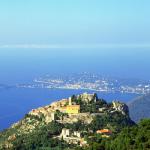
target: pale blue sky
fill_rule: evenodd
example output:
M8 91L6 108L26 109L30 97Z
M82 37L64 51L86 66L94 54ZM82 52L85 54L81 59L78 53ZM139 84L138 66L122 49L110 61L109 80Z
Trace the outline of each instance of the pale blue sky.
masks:
M77 45L80 44L105 44L109 43L114 44L150 44L150 18L149 20L150 13L150 1L148 0L93 0L11 0L0 1L0 45L23 44L66 44L64 45L71 44Z

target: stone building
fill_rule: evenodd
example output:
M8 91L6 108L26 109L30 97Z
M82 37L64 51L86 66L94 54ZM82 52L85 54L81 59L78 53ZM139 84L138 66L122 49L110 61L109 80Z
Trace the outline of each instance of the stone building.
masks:
M84 100L87 104L88 103L92 101L96 102L97 100L97 95L96 94L92 94L84 93L82 94L77 96L77 98L81 98L83 102Z

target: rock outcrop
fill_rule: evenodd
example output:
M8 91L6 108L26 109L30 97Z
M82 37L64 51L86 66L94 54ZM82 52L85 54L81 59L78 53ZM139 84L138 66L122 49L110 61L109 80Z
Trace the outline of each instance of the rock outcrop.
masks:
M118 101L113 101L112 104L113 104L113 108L117 111L121 112L124 116L125 115L129 114L129 110L127 105Z

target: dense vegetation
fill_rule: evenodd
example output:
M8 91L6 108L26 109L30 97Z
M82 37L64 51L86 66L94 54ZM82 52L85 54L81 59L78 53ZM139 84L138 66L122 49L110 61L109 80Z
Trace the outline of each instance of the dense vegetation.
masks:
M115 133L109 138L103 138L98 134L95 133L90 136L85 134L83 135L86 139L88 142L89 146L85 147L82 148L76 145L70 145L65 142L65 141L52 138L54 134L55 135L59 135L63 126L57 122L53 122L49 124L48 125L36 130L37 131L27 135L17 137L17 139L12 143L16 146L12 149L15 150L62 150L66 149L87 150L135 150L133 149L140 150L149 150L150 148L150 119L145 119L147 120L143 120L137 125L135 125L131 127L127 127L123 129L122 130L119 134ZM76 123L71 126L73 130L81 130L86 127L80 122Z
M93 136L93 137L88 140L89 144L89 147L83 148L78 148L76 149L93 150L149 150L150 148L150 119L146 119L144 120L143 120L137 125L130 127L125 128L118 134L113 135L111 138L106 139L102 138L98 135Z
M89 126L89 128L95 132L100 129L107 128L108 128L115 132L120 132L121 129L127 126L131 126L134 125L134 122L131 120L130 119L128 116L122 115L121 113L115 112L117 113L114 113L110 115L111 114L106 114L100 117L98 116L97 115Z
M63 125L57 122L53 121L47 125L40 128L38 128L33 132L28 134L20 135L17 136L16 140L15 140L12 142L14 146L13 149L14 150L34 150L45 149L43 150L49 149L50 146L52 150L53 149L64 149L68 145L63 141L56 139L53 138L54 135L59 135L61 132ZM9 134L9 132L5 131L5 134ZM4 150L4 148L2 149Z
M55 121L52 122L47 125L38 128L33 132L29 134L19 135L17 136L15 141L12 142L14 146L13 150L32 150L45 149L43 150L50 149L63 149L67 148L71 149L75 149L77 146L68 144L64 141L52 137L60 135L62 128L66 128L71 130L74 131L79 131L81 132L81 136L85 138L90 146L89 149L94 149L96 150L98 146L99 147L98 149L103 146L105 144L101 136L96 134L96 130L103 128L107 126L109 128L114 132L113 136L117 135L115 134L121 131L121 129L127 126L131 126L134 124L133 123L130 119L123 115L119 113L117 113L113 115L112 116L108 114L100 117L99 116L95 116L94 120L89 124L84 124L83 122L79 121L75 123L71 124L62 124ZM17 133L17 129L13 128L15 129L10 129L3 132L3 137L7 137L13 133ZM39 120L39 117L27 116L25 117L32 117L32 119L36 119ZM61 115L58 111L57 114ZM114 141L114 145L116 144ZM90 139L88 138L91 137ZM109 139L108 142L109 144Z

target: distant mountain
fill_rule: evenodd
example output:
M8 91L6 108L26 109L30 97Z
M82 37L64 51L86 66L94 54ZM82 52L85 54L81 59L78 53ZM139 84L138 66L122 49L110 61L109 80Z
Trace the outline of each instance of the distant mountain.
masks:
M149 94L142 96L138 97L130 102L128 105L129 106L130 114L131 119L135 121L136 122L140 121L140 119L146 118L150 118L150 94Z

